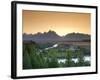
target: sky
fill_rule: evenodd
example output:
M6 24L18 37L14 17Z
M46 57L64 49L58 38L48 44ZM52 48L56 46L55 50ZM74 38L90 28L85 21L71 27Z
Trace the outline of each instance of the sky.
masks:
M47 32L50 30L51 30L55 31L58 35L63 36L69 33L75 32L76 33L80 33L91 34L91 14L89 13L83 13L67 12L57 12L45 11L41 11L27 10L23 10L22 15L22 21L23 29L23 33L32 34L36 34L38 32L42 32L40 33Z

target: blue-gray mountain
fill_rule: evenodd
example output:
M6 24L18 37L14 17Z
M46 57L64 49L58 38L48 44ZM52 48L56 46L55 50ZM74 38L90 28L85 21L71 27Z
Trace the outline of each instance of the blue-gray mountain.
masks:
M90 41L90 37L92 37L90 35L81 33L71 33L67 34L64 36L60 36L54 31L50 30L47 32L41 33L39 32L35 34L28 34L24 33L23 36L23 40L26 41L31 41L29 40L34 41L38 43L47 43L50 42L48 43L53 42L66 41Z

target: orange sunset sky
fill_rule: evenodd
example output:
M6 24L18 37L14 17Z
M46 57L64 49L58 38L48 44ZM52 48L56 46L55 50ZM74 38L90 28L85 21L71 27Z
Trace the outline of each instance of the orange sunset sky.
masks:
M90 34L91 32L91 24L90 26L91 22L90 24L91 20L90 22L91 18L91 14L89 13L82 13L66 12L58 12L42 11L35 11L27 10L23 10L22 14L23 28L23 33L32 34L34 34L38 32L49 32L47 31L51 30L55 31L58 35L62 36L67 34L70 33L74 32L78 33L77 32L81 33Z

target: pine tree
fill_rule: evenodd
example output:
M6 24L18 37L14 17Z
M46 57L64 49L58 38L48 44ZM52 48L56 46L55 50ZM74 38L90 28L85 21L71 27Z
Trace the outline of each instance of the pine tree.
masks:
M72 60L73 56L73 52L70 50L66 50L66 60L65 65L66 67L70 67L74 66L74 62Z
M23 69L31 69L32 67L31 60L29 54L25 48L25 46L24 44L23 51Z

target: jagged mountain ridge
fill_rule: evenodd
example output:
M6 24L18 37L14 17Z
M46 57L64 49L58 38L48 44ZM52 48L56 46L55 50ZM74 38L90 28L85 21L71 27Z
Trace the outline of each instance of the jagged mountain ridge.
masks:
M51 42L56 41L54 42L61 41L78 41L89 40L90 42L90 35L81 33L71 33L67 34L64 36L59 36L55 31L51 31L50 29L50 31L42 33L39 32L35 34L28 34L24 33L23 36L23 40L29 41L28 40L34 41L38 43L39 42Z

